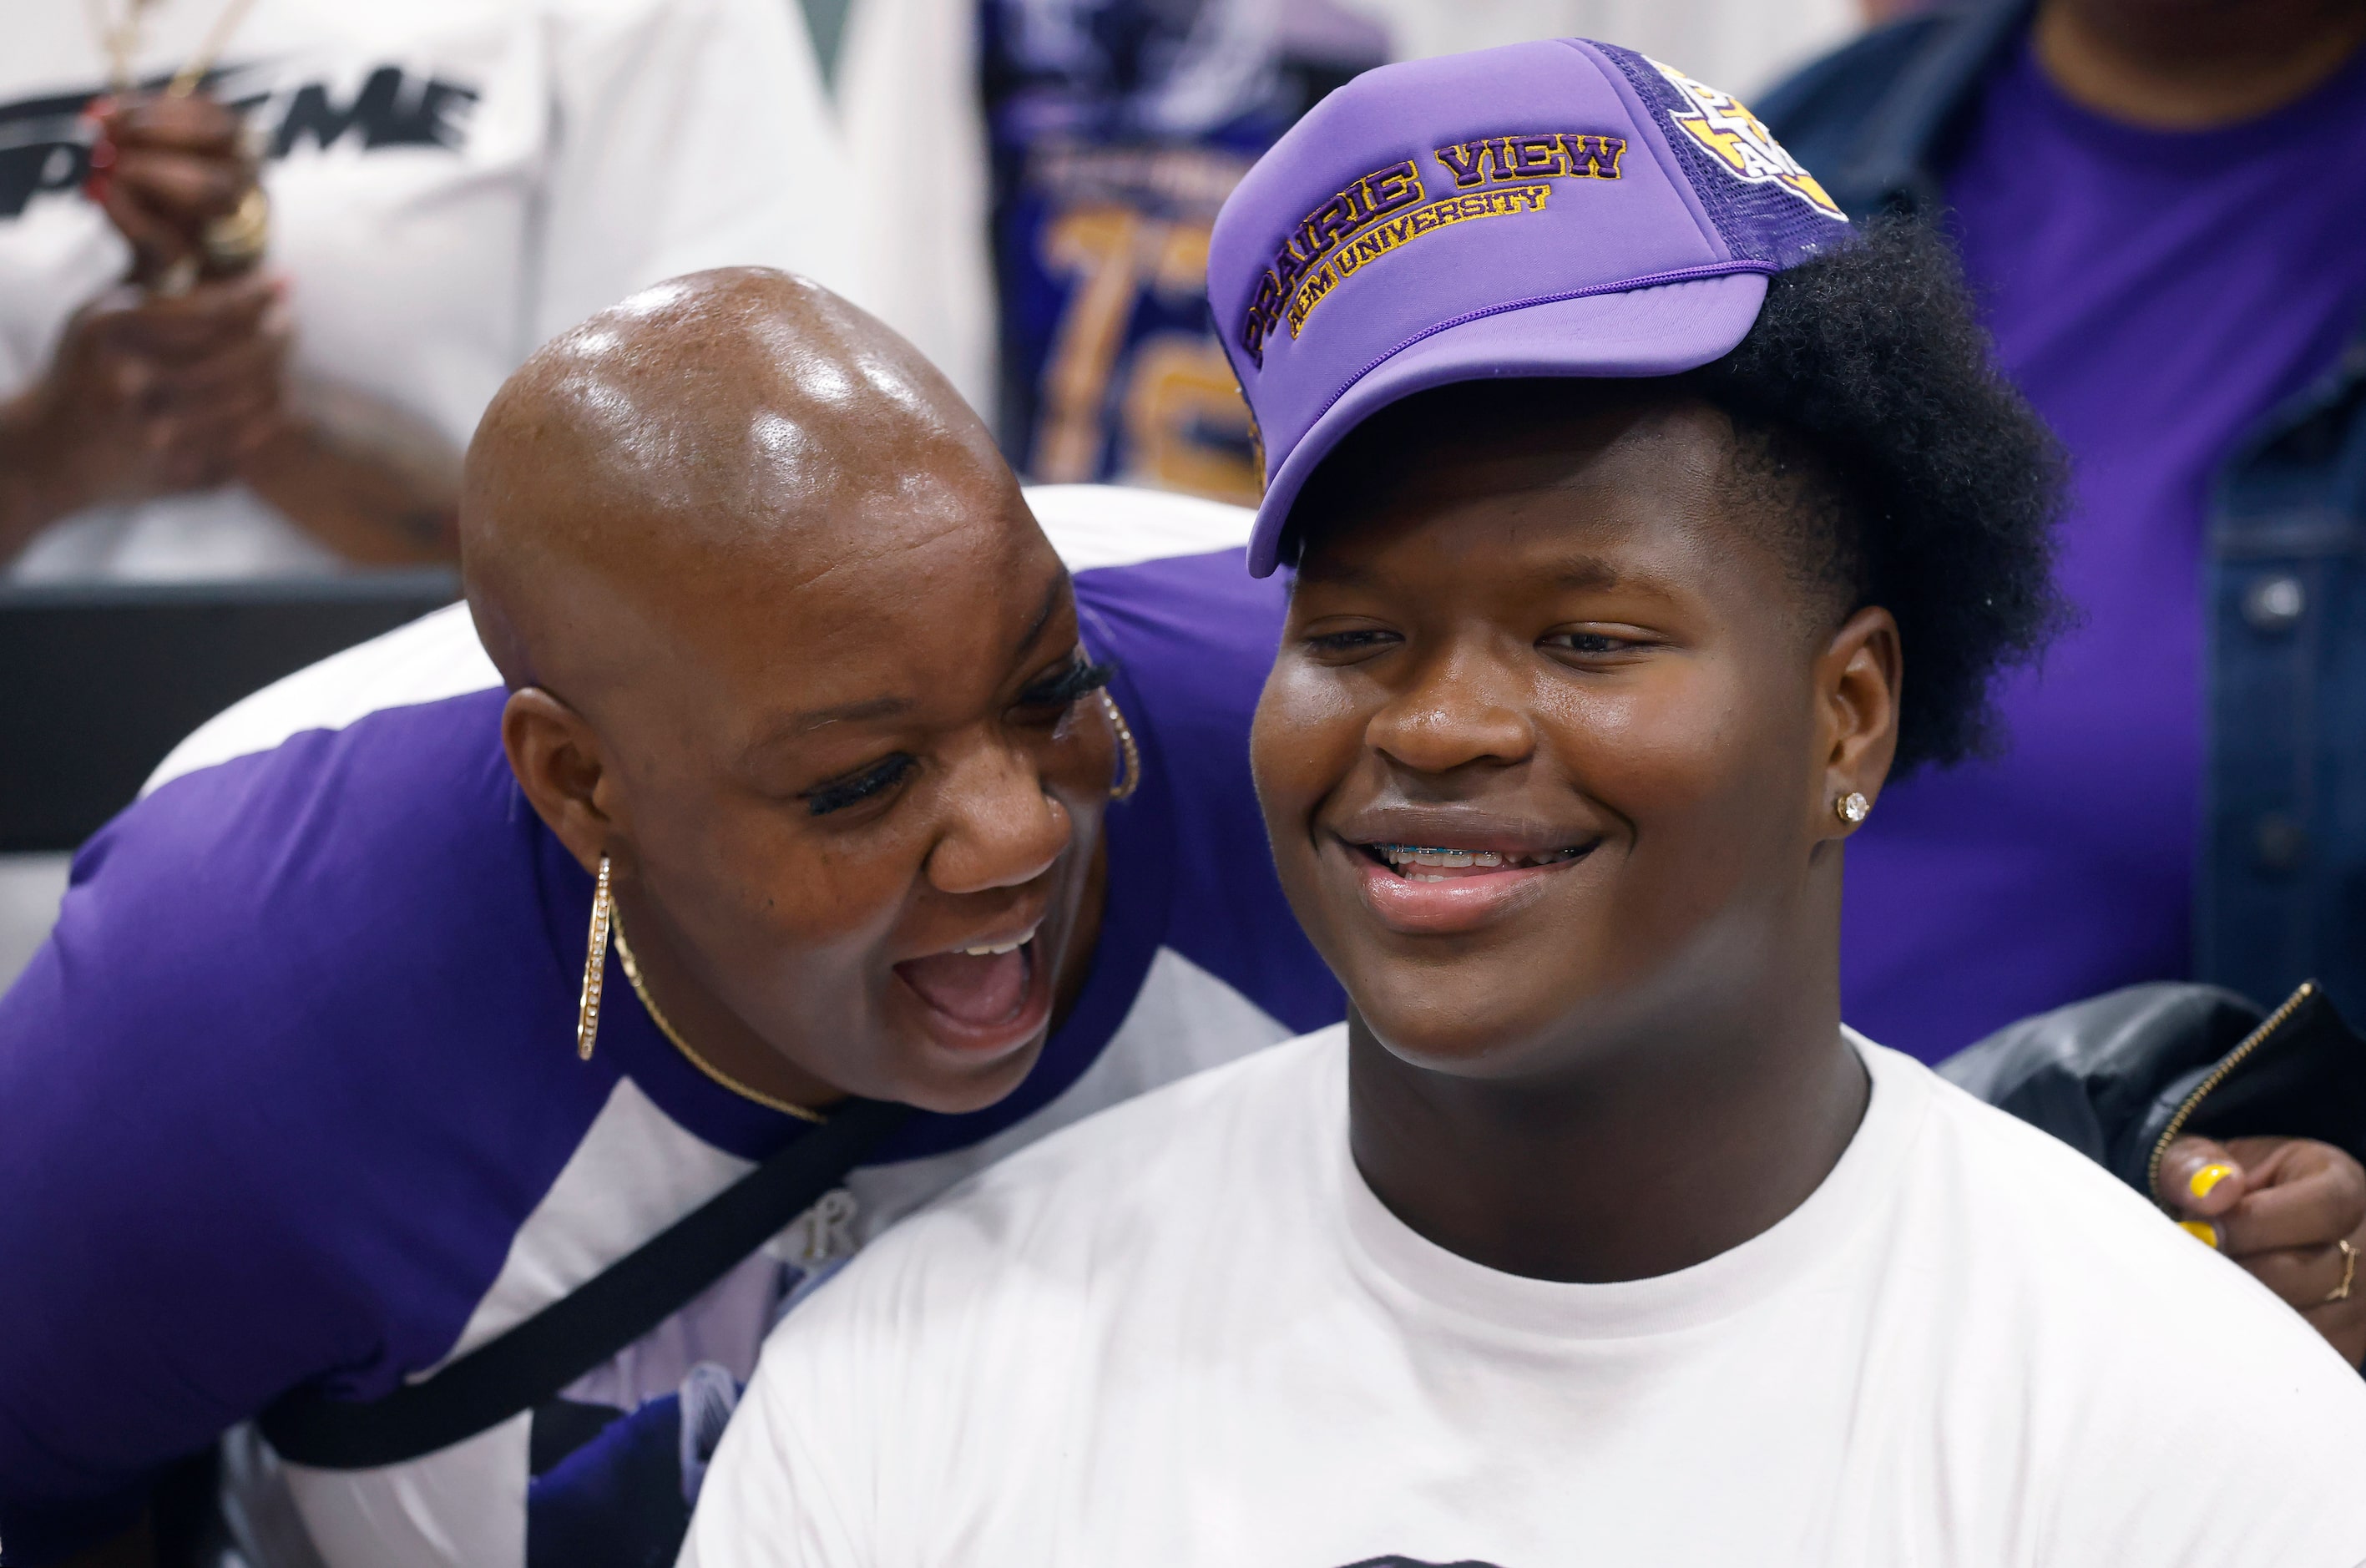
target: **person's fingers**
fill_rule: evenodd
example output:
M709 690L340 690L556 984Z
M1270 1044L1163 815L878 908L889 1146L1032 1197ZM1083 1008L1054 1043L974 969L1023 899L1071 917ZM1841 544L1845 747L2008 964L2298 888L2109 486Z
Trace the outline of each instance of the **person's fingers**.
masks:
M88 420L141 420L218 399L241 409L263 397L276 399L291 339L289 325L269 285L220 286L221 298L101 305L77 313L59 356L66 395L77 400Z
M118 156L117 146L105 130L105 114L99 106L108 100L96 100L83 117L94 123L93 136L86 152L86 174L84 193L95 203L103 203Z
M110 176L96 196L97 202L109 221L122 235L144 265L152 267L169 262L188 251L194 239L189 230L168 213L152 207L142 193Z
M149 462L162 470L185 474L185 483L198 476L217 476L208 482L220 482L262 442L285 423L276 405L247 412L233 417L213 411L163 422L163 441L147 454Z
M2338 1246L2267 1254L2241 1260L2243 1266L2302 1312L2304 1316L2353 1368L2366 1363L2366 1225L2348 1239L2348 1250Z
M2337 1238L2349 1237L2366 1224L2366 1169L2341 1149L2312 1141L2293 1139L2253 1164L2248 1179L2249 1188L2239 1202L2216 1218L2221 1248L2235 1258L2295 1248L2328 1248Z
M2185 1229L2213 1247L2224 1242L2214 1221L2240 1202L2249 1180L2241 1163L2229 1149L2214 1141L2194 1135L2178 1138L2163 1155L2158 1178L2158 1195Z
M153 451L185 448L209 449L234 445L247 426L259 421L275 421L282 415L283 400L272 388L244 387L212 401L185 404L147 415L142 423Z
M276 362L267 344L249 344L229 349L195 363L159 367L139 406L143 420L201 420L277 397L280 381Z
M275 276L258 271L223 279L200 282L180 295L149 299L124 312L118 333L130 349L165 359L185 360L216 354L228 344L256 335L284 296L284 288Z
M219 439L206 439L200 432L183 421L168 418L150 422L143 429L145 468L163 488L175 491L204 487L220 482L216 476L227 470L230 460Z
M239 161L169 151L119 150L108 193L138 205L148 216L186 231L234 210L252 182L249 171Z
M232 477L238 463L278 424L276 409L233 411L216 409L163 416L148 423L143 431L148 446L148 464L167 488L185 489L220 484Z
M2316 1247L2286 1248L2251 1253L2235 1260L2282 1300L2305 1313L2326 1303L2340 1285L2346 1268L2345 1257L2337 1246L2328 1244Z
M151 96L95 103L87 112L96 126L87 193L130 243L140 263L135 275L151 280L191 254L206 221L232 211L255 176L241 116L222 105L199 96Z
M2227 1139L2225 1145L2253 1178L2253 1186L2271 1185L2283 1163L2298 1158L2313 1165L2327 1152L2339 1154L2338 1147L2312 1139L2289 1135L2251 1135Z
M159 374L159 365L152 357L141 354L111 352L103 356L99 369L102 395L129 412L143 408Z
M120 146L163 149L219 156L239 156L242 151L243 122L240 114L216 100L195 94L175 97L159 95L130 97L93 106L105 133Z
M276 355L266 346L238 351L191 372L180 373L160 382L141 404L140 418L151 424L164 423L182 429L223 426L275 411L282 402L284 379Z
M205 406L225 400L276 396L288 344L284 327L268 327L226 344L210 355L173 364L160 370L148 397L148 407L162 412Z
M276 406L285 398L285 368L289 345L283 333L275 331L258 334L207 357L162 371L148 394L144 406L152 415L232 421Z
M234 461L242 463L262 450L280 435L288 426L284 405L276 401L270 409L246 420L231 436L230 443Z
M236 476L237 455L222 446L218 446L178 452L158 461L154 467L160 488L167 493L216 489L229 482Z
M2366 1279L2360 1279L2361 1260L2366 1260L2366 1170L2342 1150L2306 1139L2233 1139L2229 1147L2250 1169L2253 1191L2224 1220L2234 1260L2299 1312L2354 1366L2366 1359Z
M130 310L110 306L86 309L71 321L58 357L64 395L84 406L85 417L102 420L137 417L161 369L161 361L141 344Z

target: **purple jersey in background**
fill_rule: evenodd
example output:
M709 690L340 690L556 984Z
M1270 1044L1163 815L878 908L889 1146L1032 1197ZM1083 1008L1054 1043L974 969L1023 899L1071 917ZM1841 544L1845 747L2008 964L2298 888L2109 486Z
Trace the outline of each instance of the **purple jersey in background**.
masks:
M2129 983L2188 976L2204 750L2203 672L2204 518L2211 476L2265 414L2332 365L2366 309L2366 233L2358 170L2366 167L2366 54L2298 105L2232 129L2162 134L2108 121L2063 99L2024 44L1989 86L1946 186L1966 265L2008 373L2059 434L2073 458L2075 502L2061 536L2059 583L2080 615L2036 671L2018 674L2000 690L2005 750L1994 761L1917 776L1888 791L1849 850L1842 964L1846 1017L1876 1039L1933 1061L2013 1019Z

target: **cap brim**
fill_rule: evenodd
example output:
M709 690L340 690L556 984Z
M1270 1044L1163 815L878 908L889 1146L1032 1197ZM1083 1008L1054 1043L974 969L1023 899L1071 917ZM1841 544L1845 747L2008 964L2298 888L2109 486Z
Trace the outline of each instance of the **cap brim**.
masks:
M1286 519L1301 489L1323 458L1356 426L1390 403L1430 388L1468 380L1527 378L1639 378L1677 374L1717 360L1736 347L1756 320L1768 286L1765 275L1749 271L1520 307L1436 331L1398 352L1354 382L1293 446L1260 502L1248 549L1248 569L1261 578L1276 570Z

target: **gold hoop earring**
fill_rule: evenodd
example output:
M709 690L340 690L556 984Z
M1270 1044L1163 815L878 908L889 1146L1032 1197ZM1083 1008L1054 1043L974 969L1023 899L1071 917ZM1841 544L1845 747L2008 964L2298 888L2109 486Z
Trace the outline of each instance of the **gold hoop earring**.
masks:
M588 1061L592 1057L598 1030L606 958L614 918L610 859L603 854L599 863L595 894L592 908L585 970L580 999L577 1045L580 1060Z
M1841 821L1853 827L1863 823L1869 815L1870 804L1865 795L1860 792L1852 791L1840 797L1834 804L1834 813Z
M1109 691L1104 687L1098 692L1102 704L1115 731L1121 750L1121 765L1119 779L1110 789L1110 799L1122 802L1135 793L1142 778L1142 764L1137 742L1130 727Z

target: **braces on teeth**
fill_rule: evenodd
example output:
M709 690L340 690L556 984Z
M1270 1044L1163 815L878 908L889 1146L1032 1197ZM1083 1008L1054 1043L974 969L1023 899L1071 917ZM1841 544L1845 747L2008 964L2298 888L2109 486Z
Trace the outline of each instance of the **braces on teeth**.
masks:
M1499 868L1550 863L1574 858L1579 852L1574 848L1533 852L1503 852L1396 844L1376 844L1370 847L1401 871L1409 864L1444 868Z

